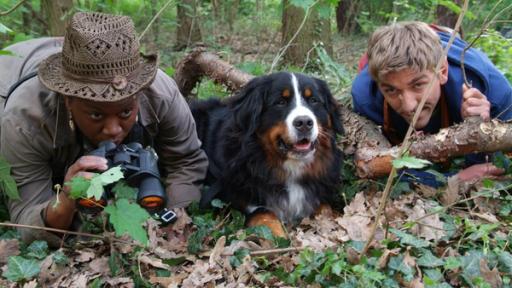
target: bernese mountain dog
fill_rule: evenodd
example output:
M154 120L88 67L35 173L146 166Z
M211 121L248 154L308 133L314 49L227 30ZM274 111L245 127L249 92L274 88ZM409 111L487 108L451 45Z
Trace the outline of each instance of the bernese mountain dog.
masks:
M209 203L212 198L220 198L246 214L248 226L267 225L275 235L283 237L285 233L281 223L294 224L316 212L324 204L330 204L341 183L342 153L336 145L336 137L343 133L339 109L325 81L297 73L280 72L252 79L238 94L224 102L216 99L193 103L191 109L196 122L198 134L209 160L209 167L206 183L210 188L203 196L202 203Z

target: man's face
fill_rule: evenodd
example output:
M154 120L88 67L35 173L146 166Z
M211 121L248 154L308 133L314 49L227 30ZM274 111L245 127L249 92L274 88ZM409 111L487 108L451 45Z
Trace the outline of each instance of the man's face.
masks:
M72 97L65 98L67 108L72 114L73 120L82 133L92 144L97 145L101 142L107 140L111 140L119 145L129 133L136 120L137 114L139 109L139 105L136 96L133 96L116 102L98 102Z
M441 94L441 85L445 84L447 80L448 70L448 65L447 61L437 76L431 71L416 72L408 68L403 69L399 71L386 74L378 84L379 89L383 94L385 99L391 107L409 123L412 121L415 112L420 102L422 97L427 91L430 81L434 81L418 119L414 128L421 129L427 125L440 98Z

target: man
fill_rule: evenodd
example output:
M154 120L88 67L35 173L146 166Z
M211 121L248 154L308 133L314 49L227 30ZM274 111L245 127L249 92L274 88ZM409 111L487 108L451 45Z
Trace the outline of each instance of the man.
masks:
M383 132L393 144L401 143L416 110L431 81L433 85L414 128L427 133L436 133L440 129L462 121L470 116L478 116L485 120L496 117L503 120L512 119L512 88L506 79L480 50L471 48L464 54L464 64L467 80L472 87L465 85L461 62L461 55L467 43L457 37L449 50L447 57L443 59L443 49L450 37L449 33L437 30L432 26L419 22L402 22L379 28L370 36L367 53L368 64L355 79L352 88L353 107L356 112L372 120L383 127ZM484 159L470 159L469 167L459 172L458 177L462 181L500 174L502 170L490 164L474 164ZM442 60L441 68L436 74L435 67Z
M63 184L78 176L91 177L92 172L103 171L108 168L106 158L88 155L101 141L110 140L117 144L135 142L154 147L159 157L159 166L164 177L169 207L183 207L200 198L198 183L205 177L207 166L206 154L200 148L193 119L188 106L173 80L158 69L158 57L154 55L144 55L139 52L139 45L132 20L125 16L117 16L99 13L76 13L72 18L64 38L46 38L20 43L7 48L14 55L0 57L2 86L0 90L7 98L1 120L0 153L11 166L11 172L17 184L21 197L20 201L9 201L8 206L12 222L29 225L66 229L75 229L76 202L69 197L69 186ZM20 229L22 239L27 242L37 239L43 239L53 246L60 245L59 235L41 230ZM51 188L56 184L64 185L63 191L57 196ZM30 73L37 70L37 76Z

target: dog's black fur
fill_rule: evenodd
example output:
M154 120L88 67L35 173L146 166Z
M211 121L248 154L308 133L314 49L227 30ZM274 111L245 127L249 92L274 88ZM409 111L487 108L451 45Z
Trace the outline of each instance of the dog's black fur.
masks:
M227 101L211 100L193 103L191 109L196 122L199 137L208 156L210 163L206 184L210 186L209 196L202 199L203 203L208 202L213 198L219 198L230 203L236 208L248 214L264 211L273 211L283 222L293 223L312 214L323 203L331 203L334 194L338 191L341 179L342 152L336 147L336 139L343 131L338 107L325 82L318 79L295 73L296 82L292 82L292 73L282 72L252 79L237 95ZM298 104L303 102L302 110L293 110ZM318 138L313 140L314 131L317 124ZM299 116L295 118L288 117L292 111ZM301 94L301 100L296 99L296 94ZM287 117L292 124L286 124Z

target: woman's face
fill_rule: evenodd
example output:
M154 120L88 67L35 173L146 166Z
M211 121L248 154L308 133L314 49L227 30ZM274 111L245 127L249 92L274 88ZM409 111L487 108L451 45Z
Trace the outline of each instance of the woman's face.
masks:
M113 141L118 145L123 141L130 131L136 120L139 108L137 97L133 96L116 102L97 102L74 97L67 96L65 99L66 106L73 118L75 125L81 132L93 145L97 145L101 142L107 140Z

